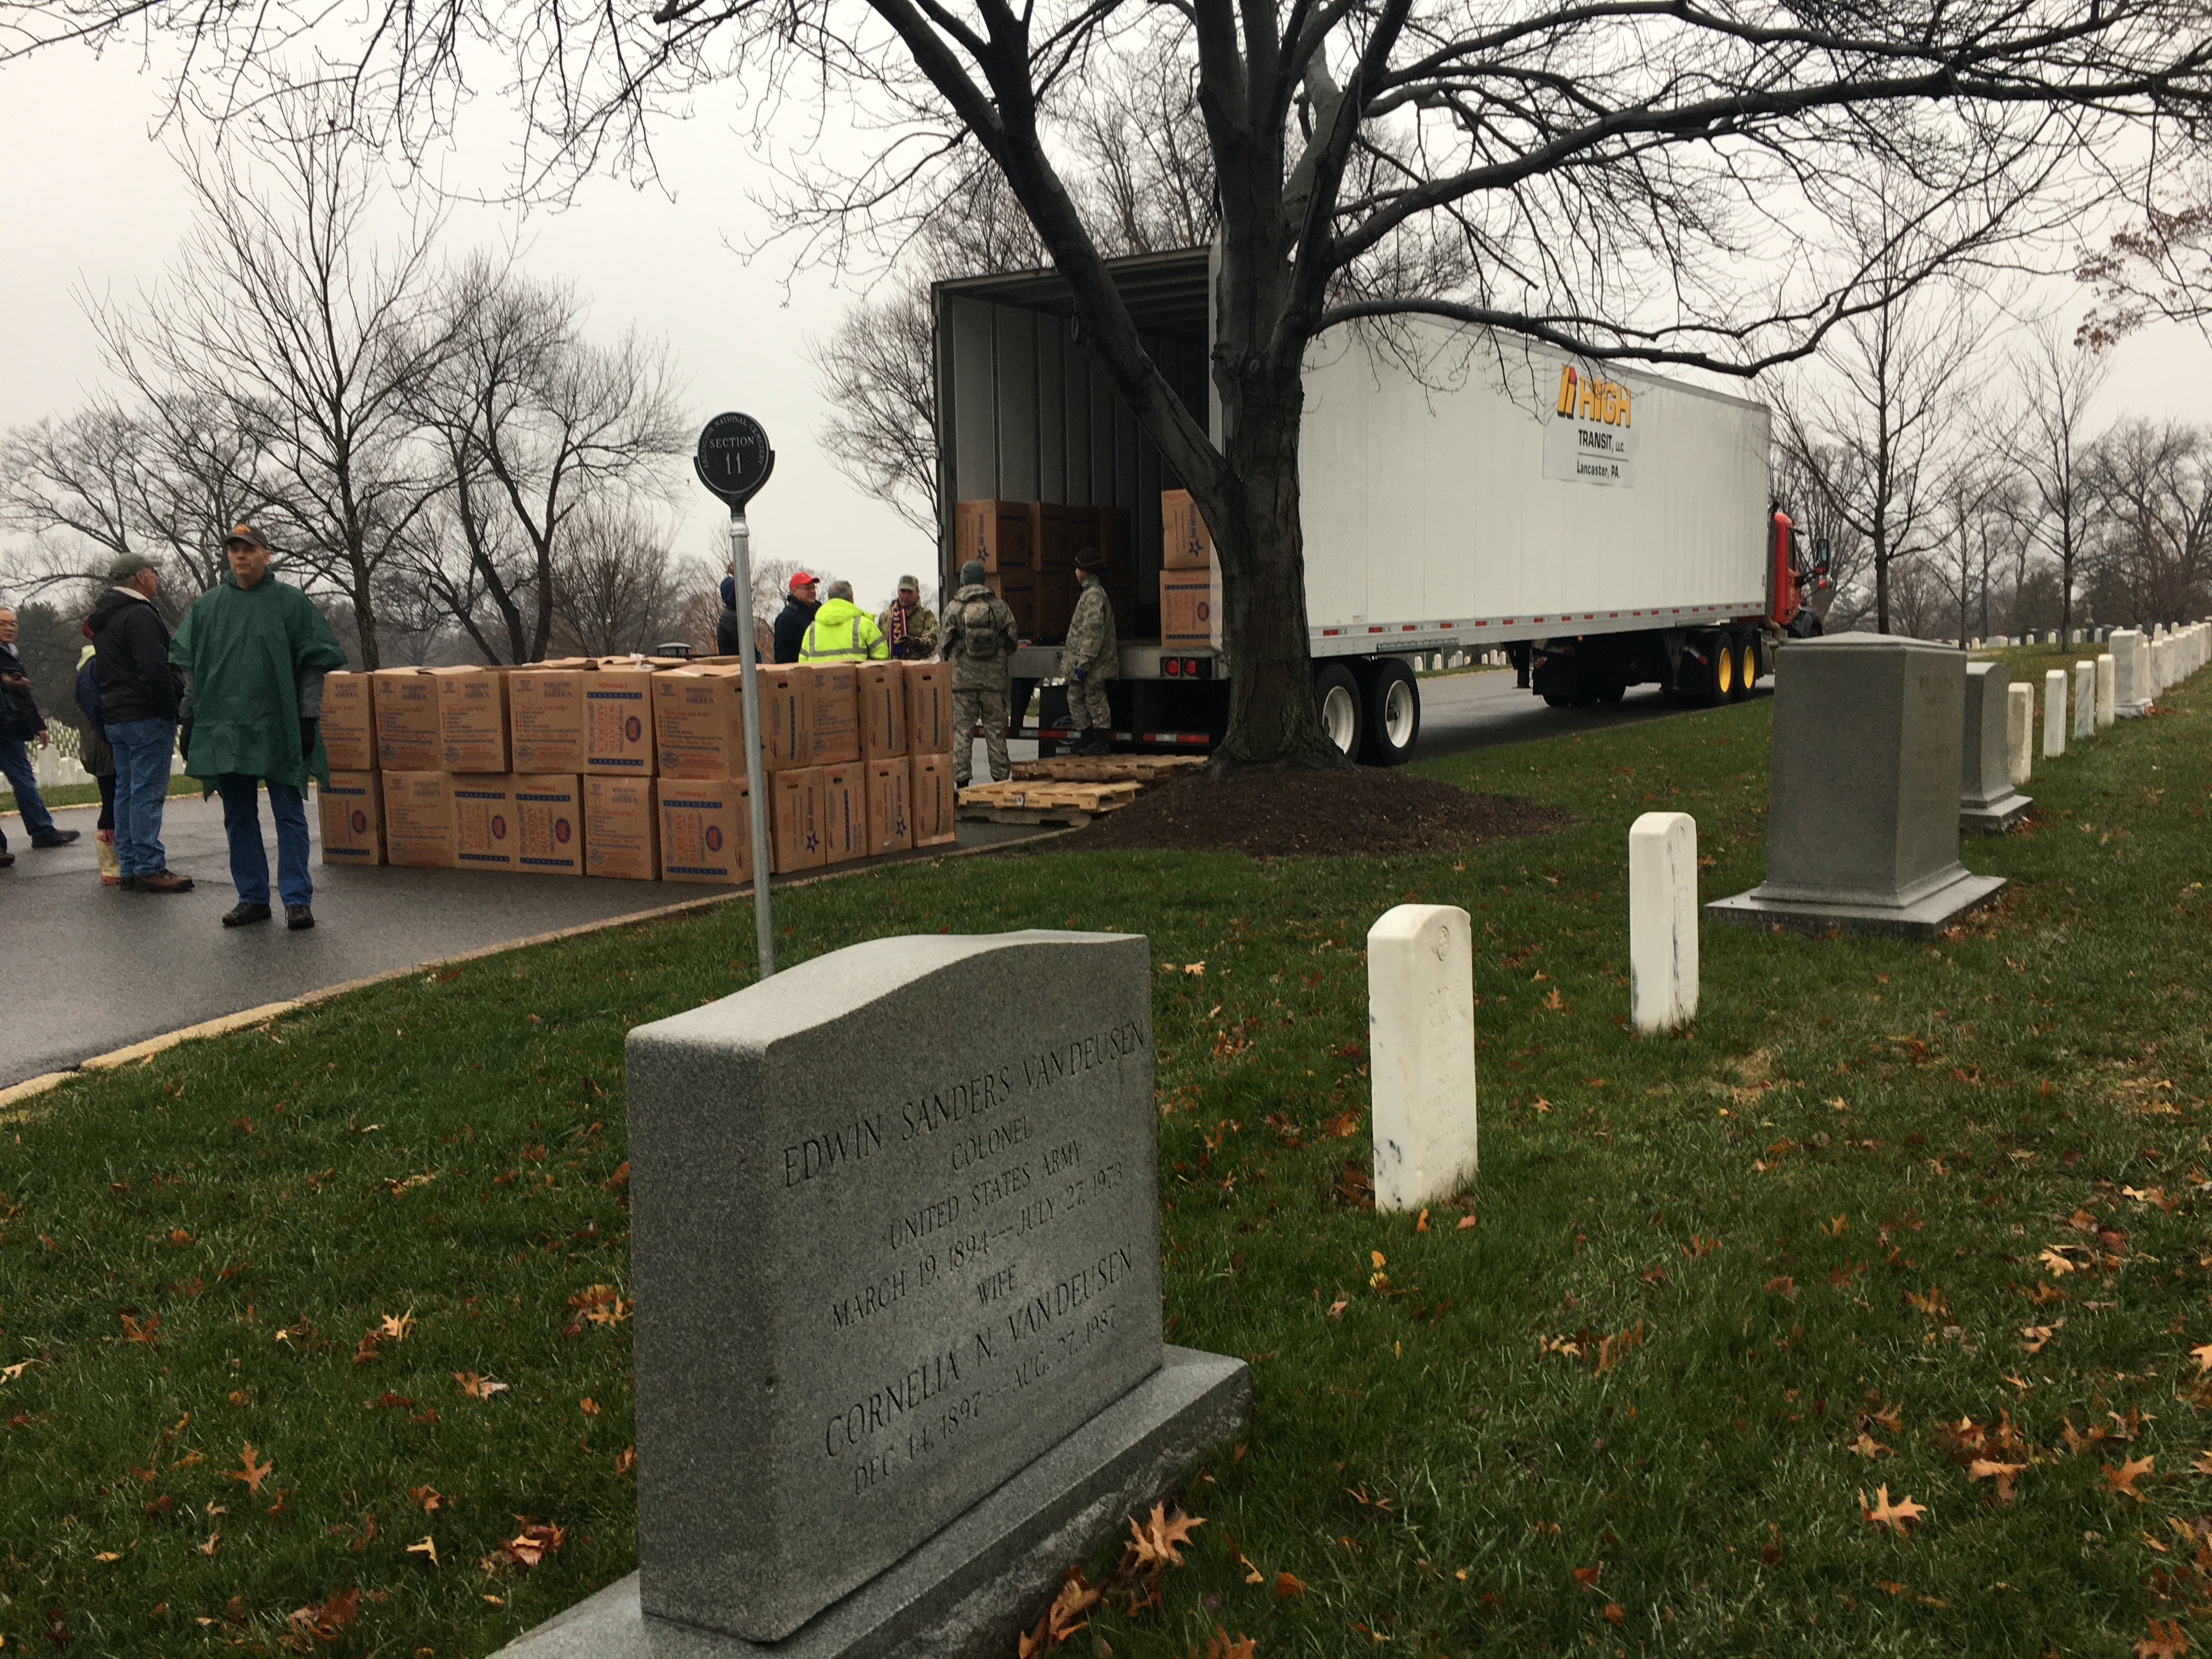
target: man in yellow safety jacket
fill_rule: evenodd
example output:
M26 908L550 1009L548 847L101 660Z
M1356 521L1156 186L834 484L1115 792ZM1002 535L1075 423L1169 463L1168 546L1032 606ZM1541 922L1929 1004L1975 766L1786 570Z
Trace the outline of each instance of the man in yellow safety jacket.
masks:
M854 604L852 583L839 580L830 584L827 599L805 629L799 655L799 662L854 662L889 658L889 648L875 621Z

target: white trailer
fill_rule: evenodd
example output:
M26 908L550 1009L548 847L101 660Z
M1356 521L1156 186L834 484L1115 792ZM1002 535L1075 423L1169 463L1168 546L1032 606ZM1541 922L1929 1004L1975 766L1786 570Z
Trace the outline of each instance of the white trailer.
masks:
M1632 684L1658 683L1685 702L1745 696L1779 629L1817 628L1799 592L1816 577L1798 568L1788 520L1770 499L1770 412L1761 404L1576 357L1517 336L1413 319L1384 342L1346 328L1310 348L1301 456L1307 611L1322 718L1340 747L1375 763L1401 759L1419 733L1419 688L1408 659L1432 653L1504 652L1532 691L1559 705L1614 702ZM1206 643L1159 643L1160 491L1178 483L1083 344L1065 282L1048 272L948 281L934 292L945 579L953 585L952 503L991 497L1121 507L1129 514L1138 597L1136 636L1123 642L1121 684L1112 688L1117 746L1205 747L1221 735L1233 665L1218 633ZM1192 410L1220 428L1207 373L1212 288L1203 250L1115 261L1115 276L1157 362ZM1045 688L1036 735L1048 750L1066 714L1055 685L1057 653L1039 642L1016 655L1017 708L1032 684Z

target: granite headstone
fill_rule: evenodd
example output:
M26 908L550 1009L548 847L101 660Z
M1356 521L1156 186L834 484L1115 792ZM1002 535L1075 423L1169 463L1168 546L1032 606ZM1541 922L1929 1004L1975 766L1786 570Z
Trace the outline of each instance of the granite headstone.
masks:
M1966 658L1955 649L1899 636L1848 633L1795 643L1781 659L1775 692L1767 836L1767 878L1760 886L1705 907L1718 920L1820 934L1832 929L1923 937L1990 899L2005 883L1967 872L1959 859Z
M1249 1414L1249 1378L1243 1363L1163 1345L1148 946L1137 936L1036 932L880 939L814 958L717 1002L635 1029L628 1042L640 1570L519 1643L528 1657L949 1655L1004 1647L1051 1597L1060 1570L1179 1482L1189 1462Z

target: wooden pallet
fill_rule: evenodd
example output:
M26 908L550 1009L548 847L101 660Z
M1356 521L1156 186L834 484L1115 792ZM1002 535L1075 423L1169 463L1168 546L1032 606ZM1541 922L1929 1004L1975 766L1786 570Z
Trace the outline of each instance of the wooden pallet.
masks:
M1132 781L1095 783L1036 782L1018 781L972 786L958 792L956 811L961 819L1032 825L1062 824L1081 827L1097 816L1129 805L1141 792L1143 785Z
M1206 764L1202 757L1133 756L1130 757L1061 757L1016 763L1012 768L1015 781L1085 783L1134 782L1152 787Z

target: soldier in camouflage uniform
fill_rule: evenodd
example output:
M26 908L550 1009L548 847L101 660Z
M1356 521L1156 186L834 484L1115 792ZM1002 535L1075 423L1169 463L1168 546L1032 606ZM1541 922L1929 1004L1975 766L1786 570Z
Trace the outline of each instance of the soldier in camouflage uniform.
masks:
M952 665L952 721L955 736L954 767L956 787L966 787L972 774L973 732L979 720L983 727L992 780L1003 782L1012 776L1007 745L1012 657L1019 642L1017 621L1006 602L986 586L981 562L970 559L962 567L961 581L941 620L941 656Z
M1106 563L1103 553L1089 550L1076 556L1075 567L1082 585L1066 633L1060 665L1075 738L1073 752L1079 755L1105 755L1113 724L1104 682L1118 675L1118 644L1112 608L1099 574Z

